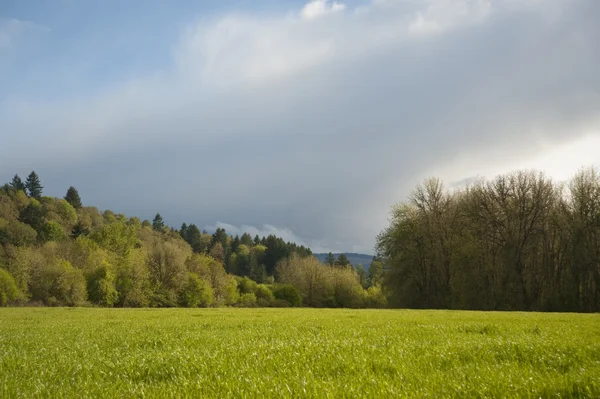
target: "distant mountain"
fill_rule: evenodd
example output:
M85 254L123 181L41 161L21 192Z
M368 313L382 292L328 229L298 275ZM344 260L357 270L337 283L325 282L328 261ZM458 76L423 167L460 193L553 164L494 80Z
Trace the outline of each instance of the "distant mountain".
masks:
M363 254L355 253L345 253L346 257L349 259L350 263L354 266L361 264L367 271L368 269L373 257L372 255ZM317 253L313 255L321 262L325 262L326 256L327 258L327 253ZM341 254L337 253L333 253L336 258Z

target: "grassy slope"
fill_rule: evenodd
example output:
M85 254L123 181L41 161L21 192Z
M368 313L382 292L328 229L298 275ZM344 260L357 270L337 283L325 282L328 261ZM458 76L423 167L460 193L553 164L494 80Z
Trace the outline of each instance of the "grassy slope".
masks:
M137 310L13 308L0 310L0 397L182 397L270 396L451 397L479 396L492 397L600 397L600 315L593 315L412 311L277 309Z

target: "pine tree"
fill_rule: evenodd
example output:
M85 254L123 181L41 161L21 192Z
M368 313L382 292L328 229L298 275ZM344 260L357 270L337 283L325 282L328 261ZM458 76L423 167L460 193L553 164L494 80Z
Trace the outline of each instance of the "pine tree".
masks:
M10 184L10 187L15 191L26 191L26 186L25 184L18 175L19 174L15 174Z
M350 262L347 257L347 256L343 253L339 255L337 261L334 263L338 266L342 267L346 267L350 265Z
M188 227L186 223L183 223L179 232L180 236L187 242L189 243L188 238Z
M326 257L325 260L325 264L332 266L336 263L336 261L335 257L332 252L329 252Z
M82 205L81 199L77 190L75 187L71 186L68 190L64 198L64 199L76 209L81 209Z
M161 232L164 230L165 225L162 216L159 214L161 213L157 213L152 223L153 230Z
M42 187L39 177L33 170L28 177L26 181L25 186L28 192L28 195L33 198L40 199L42 195L43 185Z
M79 237L80 236L84 236L88 235L90 231L89 230L83 223L79 222L73 227L71 234L71 238L75 239Z

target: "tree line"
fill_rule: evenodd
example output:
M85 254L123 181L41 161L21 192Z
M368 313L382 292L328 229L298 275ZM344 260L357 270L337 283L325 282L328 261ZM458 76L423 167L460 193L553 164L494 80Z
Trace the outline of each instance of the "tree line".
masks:
M360 274L342 258L330 266L319 263L313 256L310 249L272 235L262 237L246 234L232 236L220 227L212 235L193 224L183 224L179 230L167 226L159 212L151 222L108 211L100 212L96 207L84 206L76 188L70 186L63 199L44 196L40 178L34 171L24 181L17 175L0 189L0 305L89 306L120 307L295 306L361 307L386 305L386 300L381 289L383 265L375 260L372 275Z
M391 305L396 307L425 308L596 312L600 310L600 175L595 168L582 169L567 183L556 183L538 171L521 171L499 176L490 181L480 181L459 190L448 191L439 179L431 178L415 188L408 200L393 207L390 225L377 238L377 250L385 265L384 290Z

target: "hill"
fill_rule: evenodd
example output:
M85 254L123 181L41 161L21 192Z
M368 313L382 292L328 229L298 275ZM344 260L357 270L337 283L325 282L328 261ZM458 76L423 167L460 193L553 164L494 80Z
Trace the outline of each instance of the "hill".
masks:
M356 266L360 263L367 271L374 256L371 255L355 253L344 253L349 260L352 265ZM317 253L313 254L320 262L324 262L328 254L326 253ZM341 253L334 253L334 255L337 259Z

